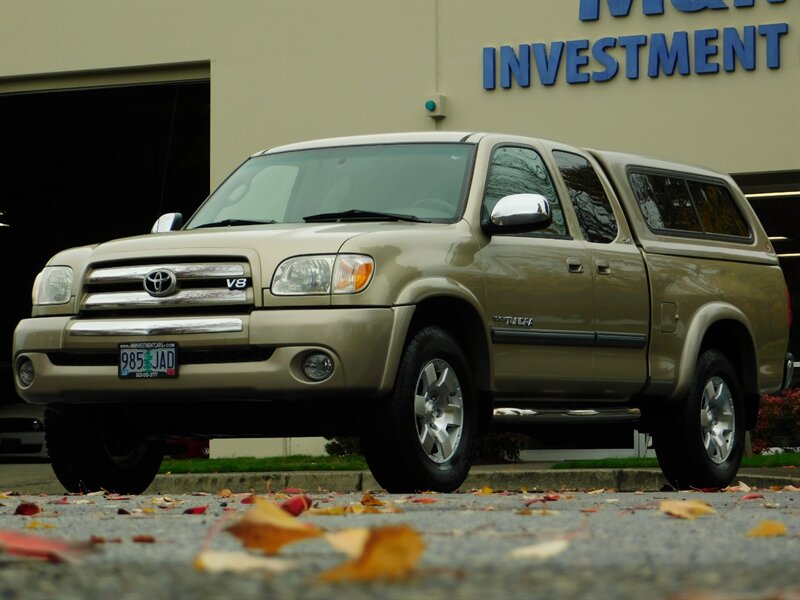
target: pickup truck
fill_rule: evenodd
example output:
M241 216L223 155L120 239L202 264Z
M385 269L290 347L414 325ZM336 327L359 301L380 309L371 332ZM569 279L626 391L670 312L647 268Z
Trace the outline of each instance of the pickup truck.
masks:
M18 323L13 342L14 381L22 399L45 406L46 441L55 473L67 490L145 491L157 473L166 441L174 436L220 437L358 435L374 478L390 492L457 489L470 469L478 440L500 408L532 415L597 415L598 427L618 415L635 416L640 431L651 432L662 471L675 487L725 487L737 473L747 430L755 427L761 394L777 391L791 382L793 360L787 349L791 316L786 285L770 240L732 178L703 168L636 155L581 149L552 141L500 134L437 132L363 136L298 143L256 153L235 170L185 223L178 213L160 216L150 234L65 250L53 256L34 283L32 316Z

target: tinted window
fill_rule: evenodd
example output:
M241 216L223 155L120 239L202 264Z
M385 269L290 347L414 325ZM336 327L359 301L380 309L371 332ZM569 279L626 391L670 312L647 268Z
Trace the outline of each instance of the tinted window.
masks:
M554 150L553 154L563 179L567 187L585 239L590 242L607 243L615 239L618 231L616 219L602 184L595 170L584 157L571 153Z
M632 173L630 178L639 206L649 226L653 229L665 229L689 232L702 232L700 221L691 199L688 188L684 179L677 177L650 174Z
M632 173L629 178L643 216L651 229L658 230L668 230L749 238L750 232L728 189L721 185L709 182L689 180L676 176L636 173Z
M483 205L486 215L490 214L496 203L503 197L514 194L533 193L542 195L550 202L553 219L551 226L528 235L567 235L567 230L561 206L552 181L539 154L532 149L516 147L501 147L494 151L487 179Z
M707 233L745 237L749 237L749 230L742 216L738 211L728 190L722 186L704 182L689 181L689 186L703 229Z

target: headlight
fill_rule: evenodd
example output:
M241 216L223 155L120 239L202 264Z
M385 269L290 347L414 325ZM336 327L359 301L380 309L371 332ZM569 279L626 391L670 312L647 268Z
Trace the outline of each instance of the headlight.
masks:
M64 304L70 301L72 294L72 285L73 273L71 267L61 266L53 266L51 267L46 267L38 274L34 283L32 294L32 300L34 305L51 305Z
M374 269L374 262L371 257L363 255L345 254L341 255L322 255L295 257L286 260L278 266L272 279L271 290L274 295L350 294L359 292L366 288L371 280Z

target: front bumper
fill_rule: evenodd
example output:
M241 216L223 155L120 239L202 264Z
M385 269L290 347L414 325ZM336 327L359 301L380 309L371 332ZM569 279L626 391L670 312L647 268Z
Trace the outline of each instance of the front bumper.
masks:
M14 334L13 354L16 390L28 402L39 404L59 402L105 402L160 399L218 400L223 399L259 400L264 399L339 396L346 394L365 395L388 391L393 383L393 376L413 307L381 308L339 308L255 311L247 315L226 316L205 320L201 317L136 319L86 320L68 316L32 318L21 321ZM235 357L238 350L264 349L261 359L215 361L181 365L176 379L119 379L115 360L118 344L138 341L177 342L180 353L205 353L214 349ZM335 367L332 376L320 383L305 378L300 367L304 355L313 350L323 350L332 357ZM26 386L20 381L16 367L23 358L31 359L35 374L33 382ZM224 329L204 328L203 322L228 323ZM239 327L230 326L233 321L242 323Z

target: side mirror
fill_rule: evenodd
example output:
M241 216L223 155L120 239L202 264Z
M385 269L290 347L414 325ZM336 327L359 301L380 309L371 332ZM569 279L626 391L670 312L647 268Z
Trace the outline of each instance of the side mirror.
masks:
M549 202L544 196L537 194L513 194L500 199L494 207L490 216L482 220L481 225L483 231L490 235L494 233L521 233L533 231L545 228L552 223L552 215Z
M168 213L159 217L154 224L151 230L151 233L160 233L178 230L183 226L183 215L180 213Z

